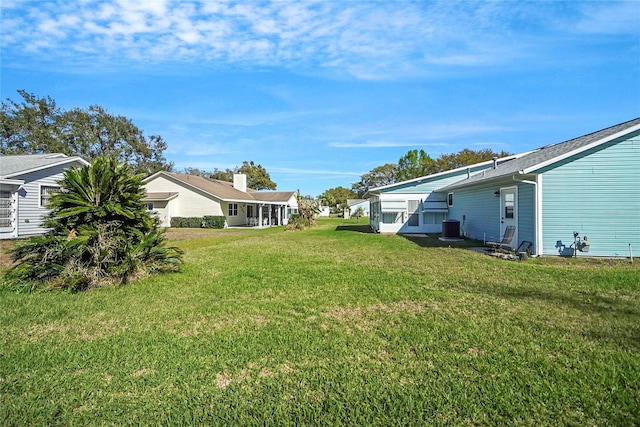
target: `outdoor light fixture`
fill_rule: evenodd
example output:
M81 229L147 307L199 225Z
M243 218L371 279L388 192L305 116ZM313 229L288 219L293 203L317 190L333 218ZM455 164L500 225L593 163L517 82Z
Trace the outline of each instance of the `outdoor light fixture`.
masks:
M495 198L496 197L500 197L500 190L496 190L494 193Z

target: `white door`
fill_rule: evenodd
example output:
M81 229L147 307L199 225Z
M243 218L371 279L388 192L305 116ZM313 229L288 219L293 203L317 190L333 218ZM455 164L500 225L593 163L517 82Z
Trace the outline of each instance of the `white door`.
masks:
M517 226L517 187L500 188L501 208L501 219L500 230L501 238L504 234L507 226L515 226L515 233L511 244L512 248L517 246L518 227Z

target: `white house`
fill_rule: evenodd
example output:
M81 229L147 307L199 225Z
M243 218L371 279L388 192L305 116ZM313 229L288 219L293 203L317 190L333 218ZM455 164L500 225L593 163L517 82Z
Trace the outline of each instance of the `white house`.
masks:
M143 180L147 195L144 200L148 202L148 209L156 212L163 226L171 227L171 217L182 217L225 216L227 226L263 226L286 225L292 214L297 212L297 199L295 191L274 191L268 192L251 190L246 183L246 174L234 174L234 182L229 182L205 178L193 175L160 171Z
M59 188L58 183L63 177L63 171L71 166L82 167L89 163L79 157L69 157L63 154L39 154L35 155L0 155L0 239L6 239L31 236L44 233L46 231L42 226L42 219L49 211L46 207L50 192Z
M370 207L370 203L368 199L347 199L347 208L344 212L344 217L349 218L353 217L360 207L363 213L362 216L367 218L369 215Z

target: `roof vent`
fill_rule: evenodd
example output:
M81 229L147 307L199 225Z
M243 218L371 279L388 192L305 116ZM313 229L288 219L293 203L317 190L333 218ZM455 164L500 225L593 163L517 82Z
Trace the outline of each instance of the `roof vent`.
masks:
M497 169L497 162L498 158L497 157L493 157L493 169Z

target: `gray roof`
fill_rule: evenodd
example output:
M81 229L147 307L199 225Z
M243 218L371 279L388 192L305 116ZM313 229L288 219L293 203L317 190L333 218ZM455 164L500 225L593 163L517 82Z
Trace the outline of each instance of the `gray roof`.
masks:
M0 178L13 178L31 172L66 163L79 162L86 165L88 163L79 157L69 157L63 154L54 153L48 154L18 155L0 155Z
M557 162L588 149L640 129L640 117L632 120L563 142L542 147L538 149L499 164L495 169L487 169L468 178L439 189L438 191L446 191L493 180L521 174L534 173L541 168Z

